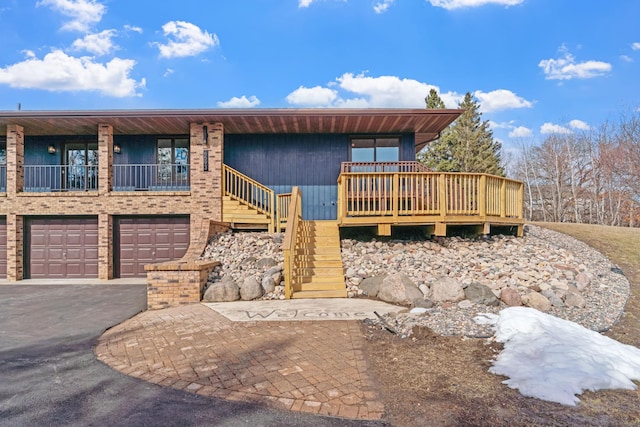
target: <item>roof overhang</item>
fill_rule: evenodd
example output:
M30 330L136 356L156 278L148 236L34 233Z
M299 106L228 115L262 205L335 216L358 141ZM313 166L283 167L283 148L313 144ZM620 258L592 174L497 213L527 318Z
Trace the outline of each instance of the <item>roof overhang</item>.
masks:
M114 110L64 111L10 111L0 112L0 135L6 135L7 124L23 126L25 135L87 135L96 134L98 124L111 124L116 135L160 134L188 134L191 123L223 123L225 134L303 134L320 133L383 134L415 133L416 152L439 136L440 132L455 120L464 111L454 109L240 109L194 109L190 110Z

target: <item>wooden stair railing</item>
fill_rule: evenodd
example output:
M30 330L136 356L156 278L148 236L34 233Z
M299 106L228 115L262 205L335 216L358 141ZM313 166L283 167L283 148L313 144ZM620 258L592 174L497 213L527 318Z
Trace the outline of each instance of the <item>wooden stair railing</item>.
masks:
M279 234L285 228L289 215L289 205L291 201L292 197L292 193L283 193L277 195L277 209L276 211L277 215L276 224L276 230Z
M346 298L347 296L340 250L339 230L336 221L306 221L302 219L302 194L298 187L294 187L291 194L291 198L288 208L288 217L282 247L284 254L284 266L285 298L333 298L337 297Z
M293 187L290 202L288 208L288 212L285 235L283 239L282 247L284 254L284 279L285 283L284 292L286 300L292 298L294 288L297 284L298 277L295 273L296 269L296 255L300 247L302 231L302 195L301 190L297 187Z
M224 195L241 202L256 210L258 212L266 215L270 219L269 230L272 233L275 229L276 219L275 192L269 188L234 169L228 166L223 164L223 187Z

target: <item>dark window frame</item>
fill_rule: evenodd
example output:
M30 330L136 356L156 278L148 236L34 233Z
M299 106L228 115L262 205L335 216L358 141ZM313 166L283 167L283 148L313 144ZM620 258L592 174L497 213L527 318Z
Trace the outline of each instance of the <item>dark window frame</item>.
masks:
M401 161L401 153L402 137L399 135L377 135L373 136L367 135L357 135L349 137L349 161L353 163L353 151L354 145L354 141L361 140L361 141L372 140L373 142L373 150L374 158L373 162L379 162L378 157L378 148L389 147L393 147L397 148L397 160L389 161L381 161L386 162ZM393 146L386 145L382 146L378 146L378 140L389 140L394 138L397 142L397 145L391 145Z

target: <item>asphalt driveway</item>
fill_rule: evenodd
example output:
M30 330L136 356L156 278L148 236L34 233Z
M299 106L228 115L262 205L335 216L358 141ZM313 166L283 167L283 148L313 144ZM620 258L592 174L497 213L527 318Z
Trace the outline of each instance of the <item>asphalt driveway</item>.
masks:
M145 285L61 285L37 286L20 284L16 285L0 285L0 425L5 426L104 426L189 426L193 425L224 426L351 426L382 425L376 422L365 422L316 416L293 412L278 411L254 405L237 403L204 397L148 383L116 372L96 359L92 351L97 339L104 331L143 310L146 303Z

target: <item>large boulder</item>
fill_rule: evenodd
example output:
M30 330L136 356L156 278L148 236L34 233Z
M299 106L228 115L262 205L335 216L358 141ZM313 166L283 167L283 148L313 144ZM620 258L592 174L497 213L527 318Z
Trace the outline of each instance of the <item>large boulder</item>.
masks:
M544 312L548 312L551 308L551 303L546 297L541 294L537 292L530 292L522 297L522 301L524 305L538 310Z
M510 288L502 288L500 295L500 299L508 306L522 306L522 299L519 293L516 289Z
M220 282L212 283L205 292L203 298L204 301L213 302L226 302L235 301L240 299L240 289L234 280L228 276L224 276Z
M472 302L476 304L491 306L495 306L499 305L499 301L491 289L487 286L482 284L476 283L472 283L464 289L464 293L467 299Z
M270 293L275 291L276 284L272 275L266 274L262 277L262 281L261 285L263 289L264 293Z
M431 285L431 300L437 303L444 302L457 302L465 299L465 293L461 284L455 279L447 277L441 277L436 282Z
M381 285L386 276L376 276L374 277L366 278L361 281L359 286L363 293L368 296L372 298L376 298L378 294Z
M575 278L575 281L577 289L581 291L583 290L591 284L591 280L588 274L581 272L580 274L579 272Z
M240 295L241 299L246 301L251 300L257 299L263 295L263 289L261 283L253 277L252 276L245 278L240 289Z
M424 300L423 294L412 280L405 273L398 273L387 276L383 279L377 295L380 300L391 303L406 305L415 305L415 300Z

